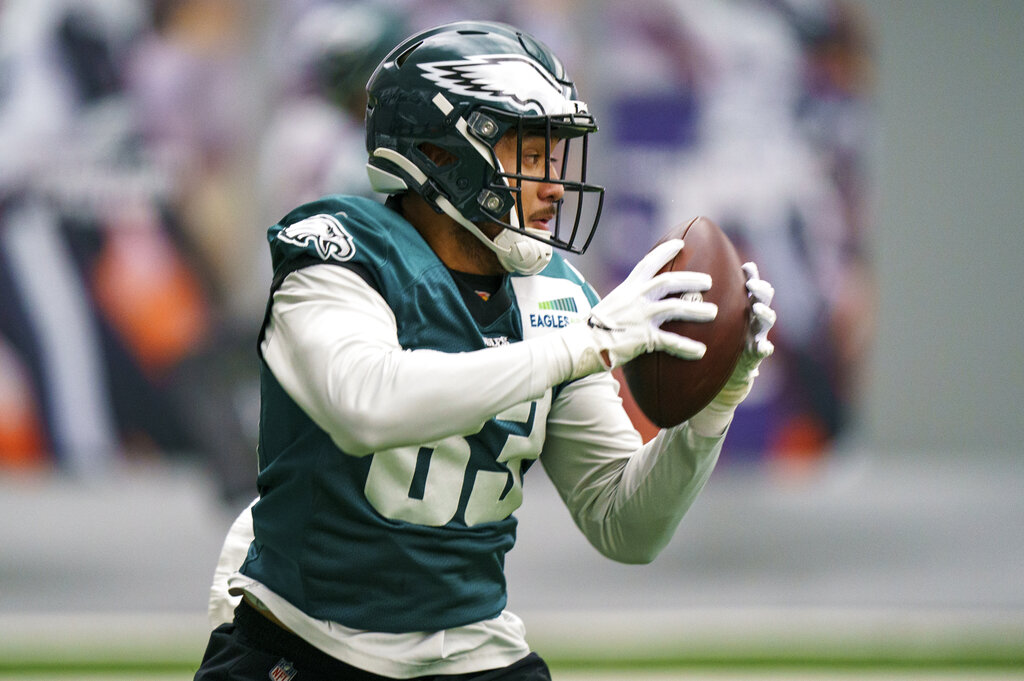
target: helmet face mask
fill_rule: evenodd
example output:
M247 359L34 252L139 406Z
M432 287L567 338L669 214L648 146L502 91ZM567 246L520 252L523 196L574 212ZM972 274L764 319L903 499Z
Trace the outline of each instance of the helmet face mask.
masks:
M511 27L491 22L462 22L432 29L408 39L381 62L368 84L367 128L368 170L377 190L391 193L412 190L485 240L476 225L490 223L540 243L550 252L551 246L581 254L588 247L600 216L604 189L587 181L588 136L598 128L554 54L537 41ZM550 231L529 228L520 198L526 181L560 185L563 195ZM547 160L557 146L562 150L558 165L542 164L542 174L524 173L522 147L527 139L542 137ZM516 145L516 167L503 168L494 147L506 137Z
M498 168L487 191L482 192L482 210L489 220L506 228L546 241L555 247L575 253L583 253L589 245L600 217L603 200L603 187L587 183L588 132L580 132L579 115L520 117L507 133L515 142L516 168ZM548 232L539 233L527 227L529 216L523 214L525 201L519 199L524 182L560 185L564 194L558 202L553 225ZM524 142L532 137L544 140L543 158L549 161L542 163L543 174L527 173L523 168ZM496 211L488 210L487 200L505 193L513 199L512 212L500 215Z

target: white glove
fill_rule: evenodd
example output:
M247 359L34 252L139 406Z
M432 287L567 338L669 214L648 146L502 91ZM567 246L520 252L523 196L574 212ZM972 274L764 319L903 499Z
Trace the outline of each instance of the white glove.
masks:
M711 403L691 418L688 423L698 435L709 437L722 435L730 423L738 406L750 392L761 362L774 352L774 344L766 337L776 320L776 313L769 307L775 291L770 283L760 278L756 264L749 261L742 266L747 278L746 285L749 298L752 302L750 324L745 347L729 380Z
M717 316L717 305L707 302L699 302L672 297L662 300L665 296L690 292L703 292L711 287L711 277L703 273L679 271L654 275L683 249L683 240L674 239L659 245L642 259L624 281L593 308L587 323L574 325L566 330L566 341L573 357L572 379L618 367L640 354L655 351L663 351L685 359L700 359L707 349L704 344L659 328L663 322L671 320L701 322L712 321Z

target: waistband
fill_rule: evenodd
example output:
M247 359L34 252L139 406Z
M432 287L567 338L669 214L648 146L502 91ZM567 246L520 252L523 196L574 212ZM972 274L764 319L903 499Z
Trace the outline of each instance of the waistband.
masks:
M309 676L344 679L354 681L384 681L386 678L352 666L327 654L293 633L274 623L243 599L235 611L234 623L238 634L256 648L265 652L280 656L295 666L298 671L306 671Z

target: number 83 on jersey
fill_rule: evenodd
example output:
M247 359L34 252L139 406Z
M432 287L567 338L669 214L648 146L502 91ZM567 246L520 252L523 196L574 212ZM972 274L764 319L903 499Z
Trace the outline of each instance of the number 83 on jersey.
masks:
M467 526L499 521L509 516L522 503L522 463L539 457L544 442L547 417L551 403L551 389L540 400L518 404L497 415L494 421L507 423L508 437L497 459L508 471L476 470L474 474L466 475L472 459L471 443L465 436L452 436L430 444L399 447L374 453L364 489L365 497L377 512L388 519L435 527L444 526L456 517L465 486L470 486L464 517Z

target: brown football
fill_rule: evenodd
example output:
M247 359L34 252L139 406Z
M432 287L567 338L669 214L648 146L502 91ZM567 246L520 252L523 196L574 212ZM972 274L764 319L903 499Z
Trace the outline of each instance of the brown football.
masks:
M654 352L641 355L624 365L623 369L630 392L642 412L658 427L669 427L683 422L705 407L722 388L732 373L743 349L749 323L749 305L746 287L746 279L739 254L725 233L711 220L705 217L696 217L688 223L674 227L659 242L678 237L684 240L684 249L659 271L695 271L709 274L712 279L712 287L701 295L703 300L715 303L719 309L715 320L705 323L668 321L661 328L707 344L706 354L699 360L687 360L674 357L664 352Z

